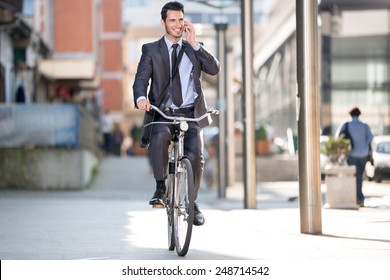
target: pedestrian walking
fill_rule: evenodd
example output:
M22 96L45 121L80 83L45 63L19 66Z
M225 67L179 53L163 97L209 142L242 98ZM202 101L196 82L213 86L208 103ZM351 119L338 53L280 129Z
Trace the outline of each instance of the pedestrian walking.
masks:
M369 125L358 119L361 114L361 110L355 106L350 109L349 113L352 119L349 121L343 124L340 130L336 135L339 136L343 134L345 138L350 139L352 148L348 156L347 163L356 167L356 182L357 198L357 202L360 207L364 207L364 200L365 198L362 190L363 176L366 164L370 149L371 142L373 138L373 135L369 126Z

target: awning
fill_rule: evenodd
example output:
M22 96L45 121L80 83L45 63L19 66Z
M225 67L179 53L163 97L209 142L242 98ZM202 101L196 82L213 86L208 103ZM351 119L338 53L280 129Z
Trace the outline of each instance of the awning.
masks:
M86 59L82 60L44 60L39 63L39 72L43 75L50 79L61 80L90 80L94 78L95 74L95 65L93 60Z

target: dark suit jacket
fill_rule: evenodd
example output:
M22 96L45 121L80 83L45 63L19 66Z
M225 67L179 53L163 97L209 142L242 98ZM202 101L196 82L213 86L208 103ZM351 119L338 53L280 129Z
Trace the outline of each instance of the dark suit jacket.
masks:
M136 101L139 97L144 96L148 98L153 105L160 105L160 109L166 104L155 104L160 94L166 94L162 92L169 81L170 75L170 66L168 49L163 37L157 41L145 44L142 47L142 53L133 85L133 91L135 106L137 106ZM195 90L197 94L194 105L194 113L195 117L203 115L206 111L206 103L201 84L201 71L211 75L215 75L219 73L220 67L218 60L212 55L211 55L202 45L198 51L194 51L192 47L184 39L182 44L186 44L185 51L193 65L193 75ZM201 127L205 127L211 123L211 118L206 118L198 123ZM149 80L151 83L149 93L146 92L149 85Z

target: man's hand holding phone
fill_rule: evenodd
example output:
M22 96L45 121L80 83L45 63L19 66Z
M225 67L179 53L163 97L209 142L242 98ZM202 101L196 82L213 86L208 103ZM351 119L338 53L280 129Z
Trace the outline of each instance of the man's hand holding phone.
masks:
M192 47L196 47L198 44L197 40L196 39L195 29L193 25L193 24L188 21L184 21L184 31L186 35L186 39L188 42Z

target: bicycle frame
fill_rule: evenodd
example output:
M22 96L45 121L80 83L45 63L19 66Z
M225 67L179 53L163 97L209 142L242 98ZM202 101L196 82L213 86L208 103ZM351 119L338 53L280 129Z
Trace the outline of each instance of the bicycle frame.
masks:
M171 171L176 170L177 164L174 166L170 165L176 162L183 158L184 154L184 135L188 128L188 122L197 122L205 118L210 116L212 114L219 114L219 111L214 109L212 106L208 106L206 113L201 116L197 118L191 118L176 116L169 116L162 112L156 105L151 105L151 108L159 113L161 116L170 121L157 121L144 125L144 127L154 124L179 124L179 134L175 136L177 136L177 141L172 141L172 142L169 148L171 152L169 155L169 173L172 174Z
M173 154L169 153L169 163L176 162L181 159L184 155L184 135L188 128L188 122L197 122L205 118L210 116L212 114L219 114L219 111L214 109L212 106L208 106L206 113L201 116L197 118L191 118L176 116L169 116L162 112L156 105L151 105L151 108L159 113L161 116L170 121L162 121L147 123L144 127L154 124L179 124L179 135L177 135L177 141L173 141L170 146L170 149L173 149ZM171 170L171 166L169 166L169 170Z

